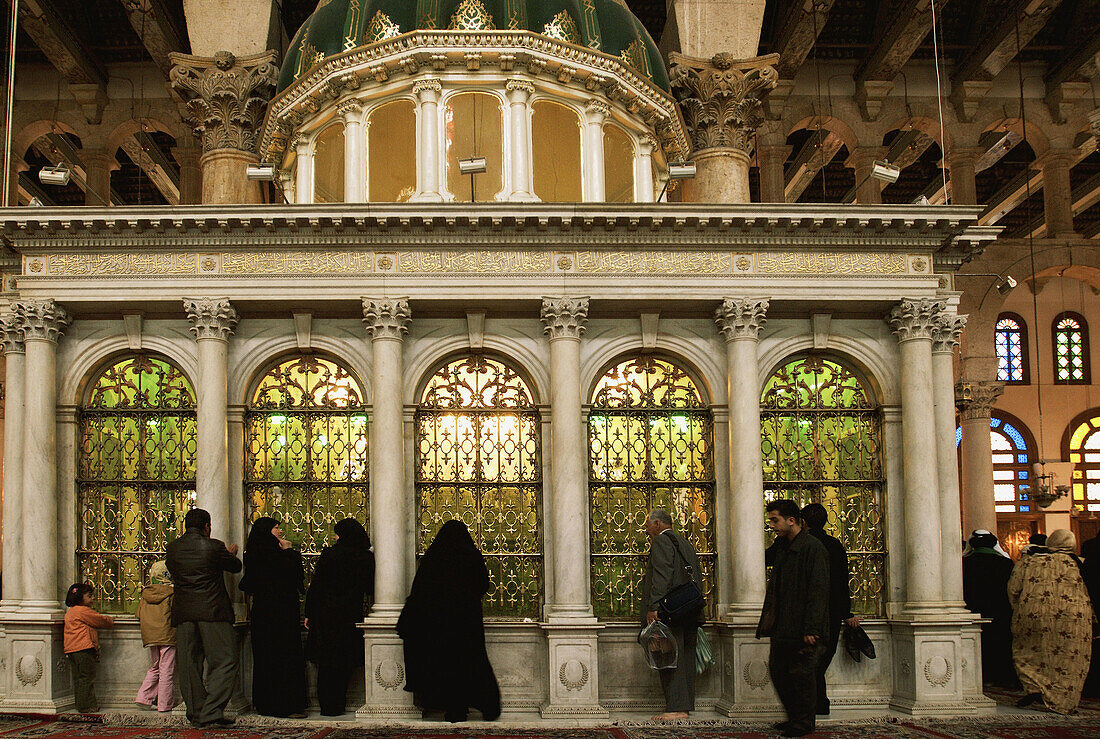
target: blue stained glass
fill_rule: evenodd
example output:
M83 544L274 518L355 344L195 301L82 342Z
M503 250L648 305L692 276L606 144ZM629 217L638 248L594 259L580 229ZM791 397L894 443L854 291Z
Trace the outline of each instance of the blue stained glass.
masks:
M1012 439L1017 449L1026 449L1027 446L1021 433L1015 427L1008 423L1005 423L1002 431Z
M956 429L955 440L956 444L957 449L961 443L962 435L961 426Z
M1017 454L1018 463L1024 464L1028 463L1028 455L1026 454L1019 454L1018 456Z
M1029 506L1020 506L1019 510L1022 512L1029 512L1030 508Z
M1018 478L1021 479L1028 479L1029 473L1026 471L1019 471L1018 474ZM1024 460L1025 462L1026 460L1026 456Z
M993 417L995 418L991 418L990 425L991 429L998 429L1001 424L1001 419Z

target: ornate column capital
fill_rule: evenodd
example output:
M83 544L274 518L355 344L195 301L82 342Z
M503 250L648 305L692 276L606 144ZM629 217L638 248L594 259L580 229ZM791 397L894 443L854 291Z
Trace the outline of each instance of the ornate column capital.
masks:
M907 299L903 300L890 311L887 318L899 342L920 339L926 339L931 340L938 316L945 310L947 301L925 298L915 300Z
M277 52L269 51L239 58L227 51L219 51L211 58L176 53L168 54L173 66L170 73L171 88L184 102L185 114L194 132L201 140L204 153L220 149L234 149L257 154L257 133L263 121L268 102L273 95L278 77Z
M955 403L963 420L972 420L989 419L997 398L1004 392L1004 383L996 381L969 382L964 380L955 384Z
M756 129L764 122L763 99L777 85L779 76L775 66L780 56L775 54L747 59L735 59L731 54L723 52L706 59L691 57L676 53L670 53L670 83L679 100L696 151L717 147L734 147L746 153L750 151Z
M339 116L344 120L345 124L349 122L361 122L363 117L364 107L360 100L353 98L349 98L337 104L336 109Z
M20 354L25 353L24 329L21 316L14 312L0 318L0 341L4 354Z
M421 102L437 102L442 90L442 85L440 80L435 78L425 78L415 82L412 89L414 95L416 95Z
M391 339L402 340L408 329L408 325L411 320L411 313L407 298L381 298L377 299L362 297L364 323L368 334L372 340L383 339Z
M72 318L65 308L52 299L43 300L27 300L14 303L14 311L23 331L24 341L39 340L57 342L63 333L65 327L72 323Z
M959 344L962 332L968 319L968 315L955 315L944 312L939 314L935 319L932 333L933 353L952 353L955 347Z
M519 79L509 79L506 83L505 88L509 95L510 102L519 103L526 102L529 96L534 93L534 86L530 81Z
M226 341L233 332L239 320L238 314L231 304L228 298L199 298L195 299L184 299L183 304L191 324L190 330L197 340L208 339L215 339Z
M594 98L587 101L585 105L585 114L586 122L591 123L602 123L610 114L610 105L605 101L598 98Z
M589 297L574 298L568 297L543 297L540 319L544 325L544 334L548 335L551 341L562 338L579 339L586 329L586 324L589 307Z
M727 342L737 339L757 339L760 331L766 324L765 316L769 305L769 300L765 299L745 298L725 298L714 314L714 319L719 332L723 334Z

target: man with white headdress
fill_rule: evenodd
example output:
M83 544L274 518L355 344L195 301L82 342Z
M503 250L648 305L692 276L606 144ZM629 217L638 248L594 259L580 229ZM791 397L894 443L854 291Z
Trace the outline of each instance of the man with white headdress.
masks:
M963 589L966 608L992 621L982 625L981 637L983 682L1007 688L1017 687L1018 682L1012 660L1011 607L1006 589L1013 570L1013 561L1000 551L997 537L987 530L974 530L963 553Z

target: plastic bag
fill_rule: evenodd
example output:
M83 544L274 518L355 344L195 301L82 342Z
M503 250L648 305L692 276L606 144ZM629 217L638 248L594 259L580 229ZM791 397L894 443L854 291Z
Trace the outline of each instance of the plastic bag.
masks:
M642 645L646 660L650 667L657 670L672 669L677 666L678 652L678 646L673 634L667 625L659 620L656 620L643 628L638 637L638 642Z
M716 662L710 643L703 628L699 628L697 632L696 651L696 673L701 674Z

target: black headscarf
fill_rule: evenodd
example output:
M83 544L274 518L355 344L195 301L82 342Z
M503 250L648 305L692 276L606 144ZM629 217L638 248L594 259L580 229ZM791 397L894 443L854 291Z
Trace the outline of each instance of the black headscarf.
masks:
M481 599L489 587L488 573L481 553L477 548L465 523L459 520L450 520L443 524L433 541L421 557L410 595L410 600L417 598L453 600L453 598L474 599L480 604Z
M345 518L337 523L334 527L334 532L339 538L334 545L342 550L359 551L364 553L369 552L371 545L370 537L360 522L353 518Z
M305 616L310 619L307 650L310 660L320 665L342 665L349 657L362 649L362 636L354 625L364 617L364 598L373 595L374 559L369 536L360 522L353 518L347 518L334 525L334 531L340 538L331 546L325 547L318 558L305 603Z
M245 551L243 556L244 574L239 584L240 589L260 597L266 592L275 591L282 593L297 593L303 591L303 578L300 554L293 550L282 550L272 531L279 523L276 519L269 517L260 517L253 522L246 543Z
M271 530L280 525L276 519L269 517L260 517L253 522L246 542L245 553L246 558L250 553L255 554L263 552L272 552L278 550L278 542Z

